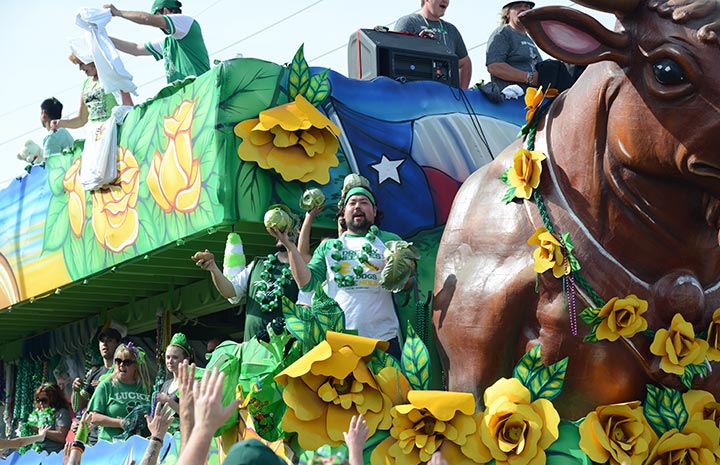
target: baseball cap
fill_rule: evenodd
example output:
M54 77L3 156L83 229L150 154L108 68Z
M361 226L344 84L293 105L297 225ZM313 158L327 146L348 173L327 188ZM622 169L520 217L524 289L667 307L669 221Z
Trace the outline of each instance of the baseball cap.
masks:
M266 445L256 439L248 439L233 445L222 464L225 465L283 465L286 463L279 457Z

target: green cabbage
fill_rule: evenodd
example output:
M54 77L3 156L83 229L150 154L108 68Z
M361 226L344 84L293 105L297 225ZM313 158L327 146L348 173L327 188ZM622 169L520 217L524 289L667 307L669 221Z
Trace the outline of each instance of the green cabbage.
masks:
M402 241L389 241L385 244L387 249L384 253L386 264L381 273L380 284L382 288L391 292L398 292L404 289L409 279L416 274L417 265L416 261L420 259L420 253L412 242L407 242Z
M287 206L280 204L276 204L271 206L270 206L264 216L264 224L266 228L271 229L276 226L281 231L288 229L293 230L294 222L291 216L291 211Z
M309 211L317 207L323 206L326 200L325 195L318 188L312 188L305 191L300 200L300 207L305 211Z

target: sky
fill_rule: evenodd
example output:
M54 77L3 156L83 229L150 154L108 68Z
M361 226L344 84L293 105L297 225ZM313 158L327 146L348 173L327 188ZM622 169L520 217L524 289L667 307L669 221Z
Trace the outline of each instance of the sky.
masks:
M263 0L256 2L237 0L183 0L183 13L194 17L200 23L211 62L240 56L258 58L281 64L289 62L300 45L304 44L305 56L310 66L327 67L347 76L348 59L347 42L356 29L382 25L392 27L400 16L419 11L419 0ZM47 133L40 123L40 102L53 95L64 104L63 118L74 117L77 113L84 74L67 59L69 52L68 39L82 35L82 30L74 24L79 8L103 6L103 2L93 3L88 0L0 0L0 61L3 65L0 94L0 187L24 172L25 162L16 158L27 139L40 144ZM452 0L443 19L455 25L461 33L473 64L472 84L488 77L484 64L486 41L499 22L499 12L506 0ZM126 68L133 76L139 95L133 98L136 103L152 98L165 84L163 64L148 56L134 57L121 53ZM140 43L162 37L162 32L155 28L135 24L120 18L114 18L107 27L111 36ZM114 4L118 9L148 11L152 0L119 0ZM576 6L568 0L537 0L536 7L551 5ZM609 15L592 12L607 27L612 27L614 21ZM70 130L74 138L85 138L84 129Z

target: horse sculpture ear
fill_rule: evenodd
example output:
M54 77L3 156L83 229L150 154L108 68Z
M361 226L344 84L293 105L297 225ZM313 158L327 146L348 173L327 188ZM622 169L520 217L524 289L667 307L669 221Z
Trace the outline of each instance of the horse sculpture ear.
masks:
M616 33L607 29L595 19L588 15L572 8L555 6L532 9L521 14L520 20L539 47L552 56L567 63L585 65L605 60L613 61L622 66L629 65L630 49L630 38L627 32Z

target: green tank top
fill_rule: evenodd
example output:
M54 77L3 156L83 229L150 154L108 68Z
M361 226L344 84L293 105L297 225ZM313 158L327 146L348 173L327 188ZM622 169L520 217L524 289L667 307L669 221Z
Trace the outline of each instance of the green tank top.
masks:
M99 81L88 77L83 84L82 97L88 111L88 122L101 122L107 120L110 116L113 108L117 106L117 102L113 94L105 92Z

